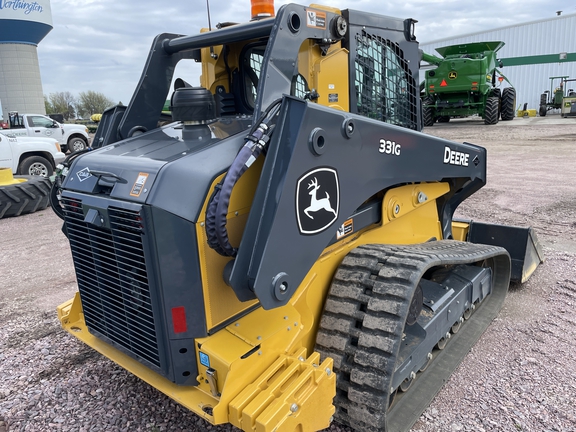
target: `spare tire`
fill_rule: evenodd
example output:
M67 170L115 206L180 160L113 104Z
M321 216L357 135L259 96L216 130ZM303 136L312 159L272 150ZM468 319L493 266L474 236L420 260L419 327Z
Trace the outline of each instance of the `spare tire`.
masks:
M39 176L10 176L10 180L6 180L6 176L0 176L0 218L11 217L35 212L46 208L49 203L49 196L52 185L50 179Z

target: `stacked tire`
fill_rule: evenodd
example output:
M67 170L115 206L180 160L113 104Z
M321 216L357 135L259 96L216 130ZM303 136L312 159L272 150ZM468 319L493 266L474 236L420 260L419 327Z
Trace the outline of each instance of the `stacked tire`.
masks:
M40 176L15 176L13 177L9 169L0 169L0 218L13 217L31 213L44 209L48 206L50 192L52 185L50 179Z

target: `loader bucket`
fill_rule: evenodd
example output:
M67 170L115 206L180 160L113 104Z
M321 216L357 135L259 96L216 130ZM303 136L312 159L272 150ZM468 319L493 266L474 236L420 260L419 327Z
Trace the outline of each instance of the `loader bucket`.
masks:
M504 247L510 254L512 263L511 272L511 281L523 283L528 280L539 264L544 261L544 255L536 234L532 228L526 228L476 222L470 222L468 237L468 242L485 244Z

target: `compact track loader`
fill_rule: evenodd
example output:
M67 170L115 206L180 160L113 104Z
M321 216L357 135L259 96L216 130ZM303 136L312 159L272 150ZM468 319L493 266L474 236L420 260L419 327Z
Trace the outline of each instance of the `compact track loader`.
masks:
M105 111L94 140L95 150L72 154L59 172L52 195L54 209L64 220L63 229L70 242L79 290L74 298L57 309L63 327L71 334L213 424L230 423L245 431L314 431L328 427L333 420L361 431L399 431L409 429L501 308L510 280L526 280L541 260L536 237L530 229L453 220L456 206L486 183L486 150L473 144L452 142L422 134L418 79L419 53L412 19L401 20L358 11L291 4L280 7L276 15L242 24L224 24L194 36L162 34L155 38L143 73L130 104ZM187 59L202 63L200 87L173 78L176 64ZM167 96L171 94L171 118L161 113Z

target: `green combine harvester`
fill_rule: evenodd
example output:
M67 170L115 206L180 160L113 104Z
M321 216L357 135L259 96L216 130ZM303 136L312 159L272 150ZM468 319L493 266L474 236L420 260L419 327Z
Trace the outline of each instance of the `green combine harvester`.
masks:
M436 122L448 122L450 118L471 116L475 114L483 118L485 124L490 125L498 123L499 118L505 121L514 119L516 99L516 92L509 81L496 67L501 65L496 56L496 52L504 46L504 42L494 41L463 44L443 47L435 49L443 58L422 52L422 60L437 66L437 68L426 71L422 94L422 110L424 126L431 126ZM505 81L511 86L501 89L498 85Z

